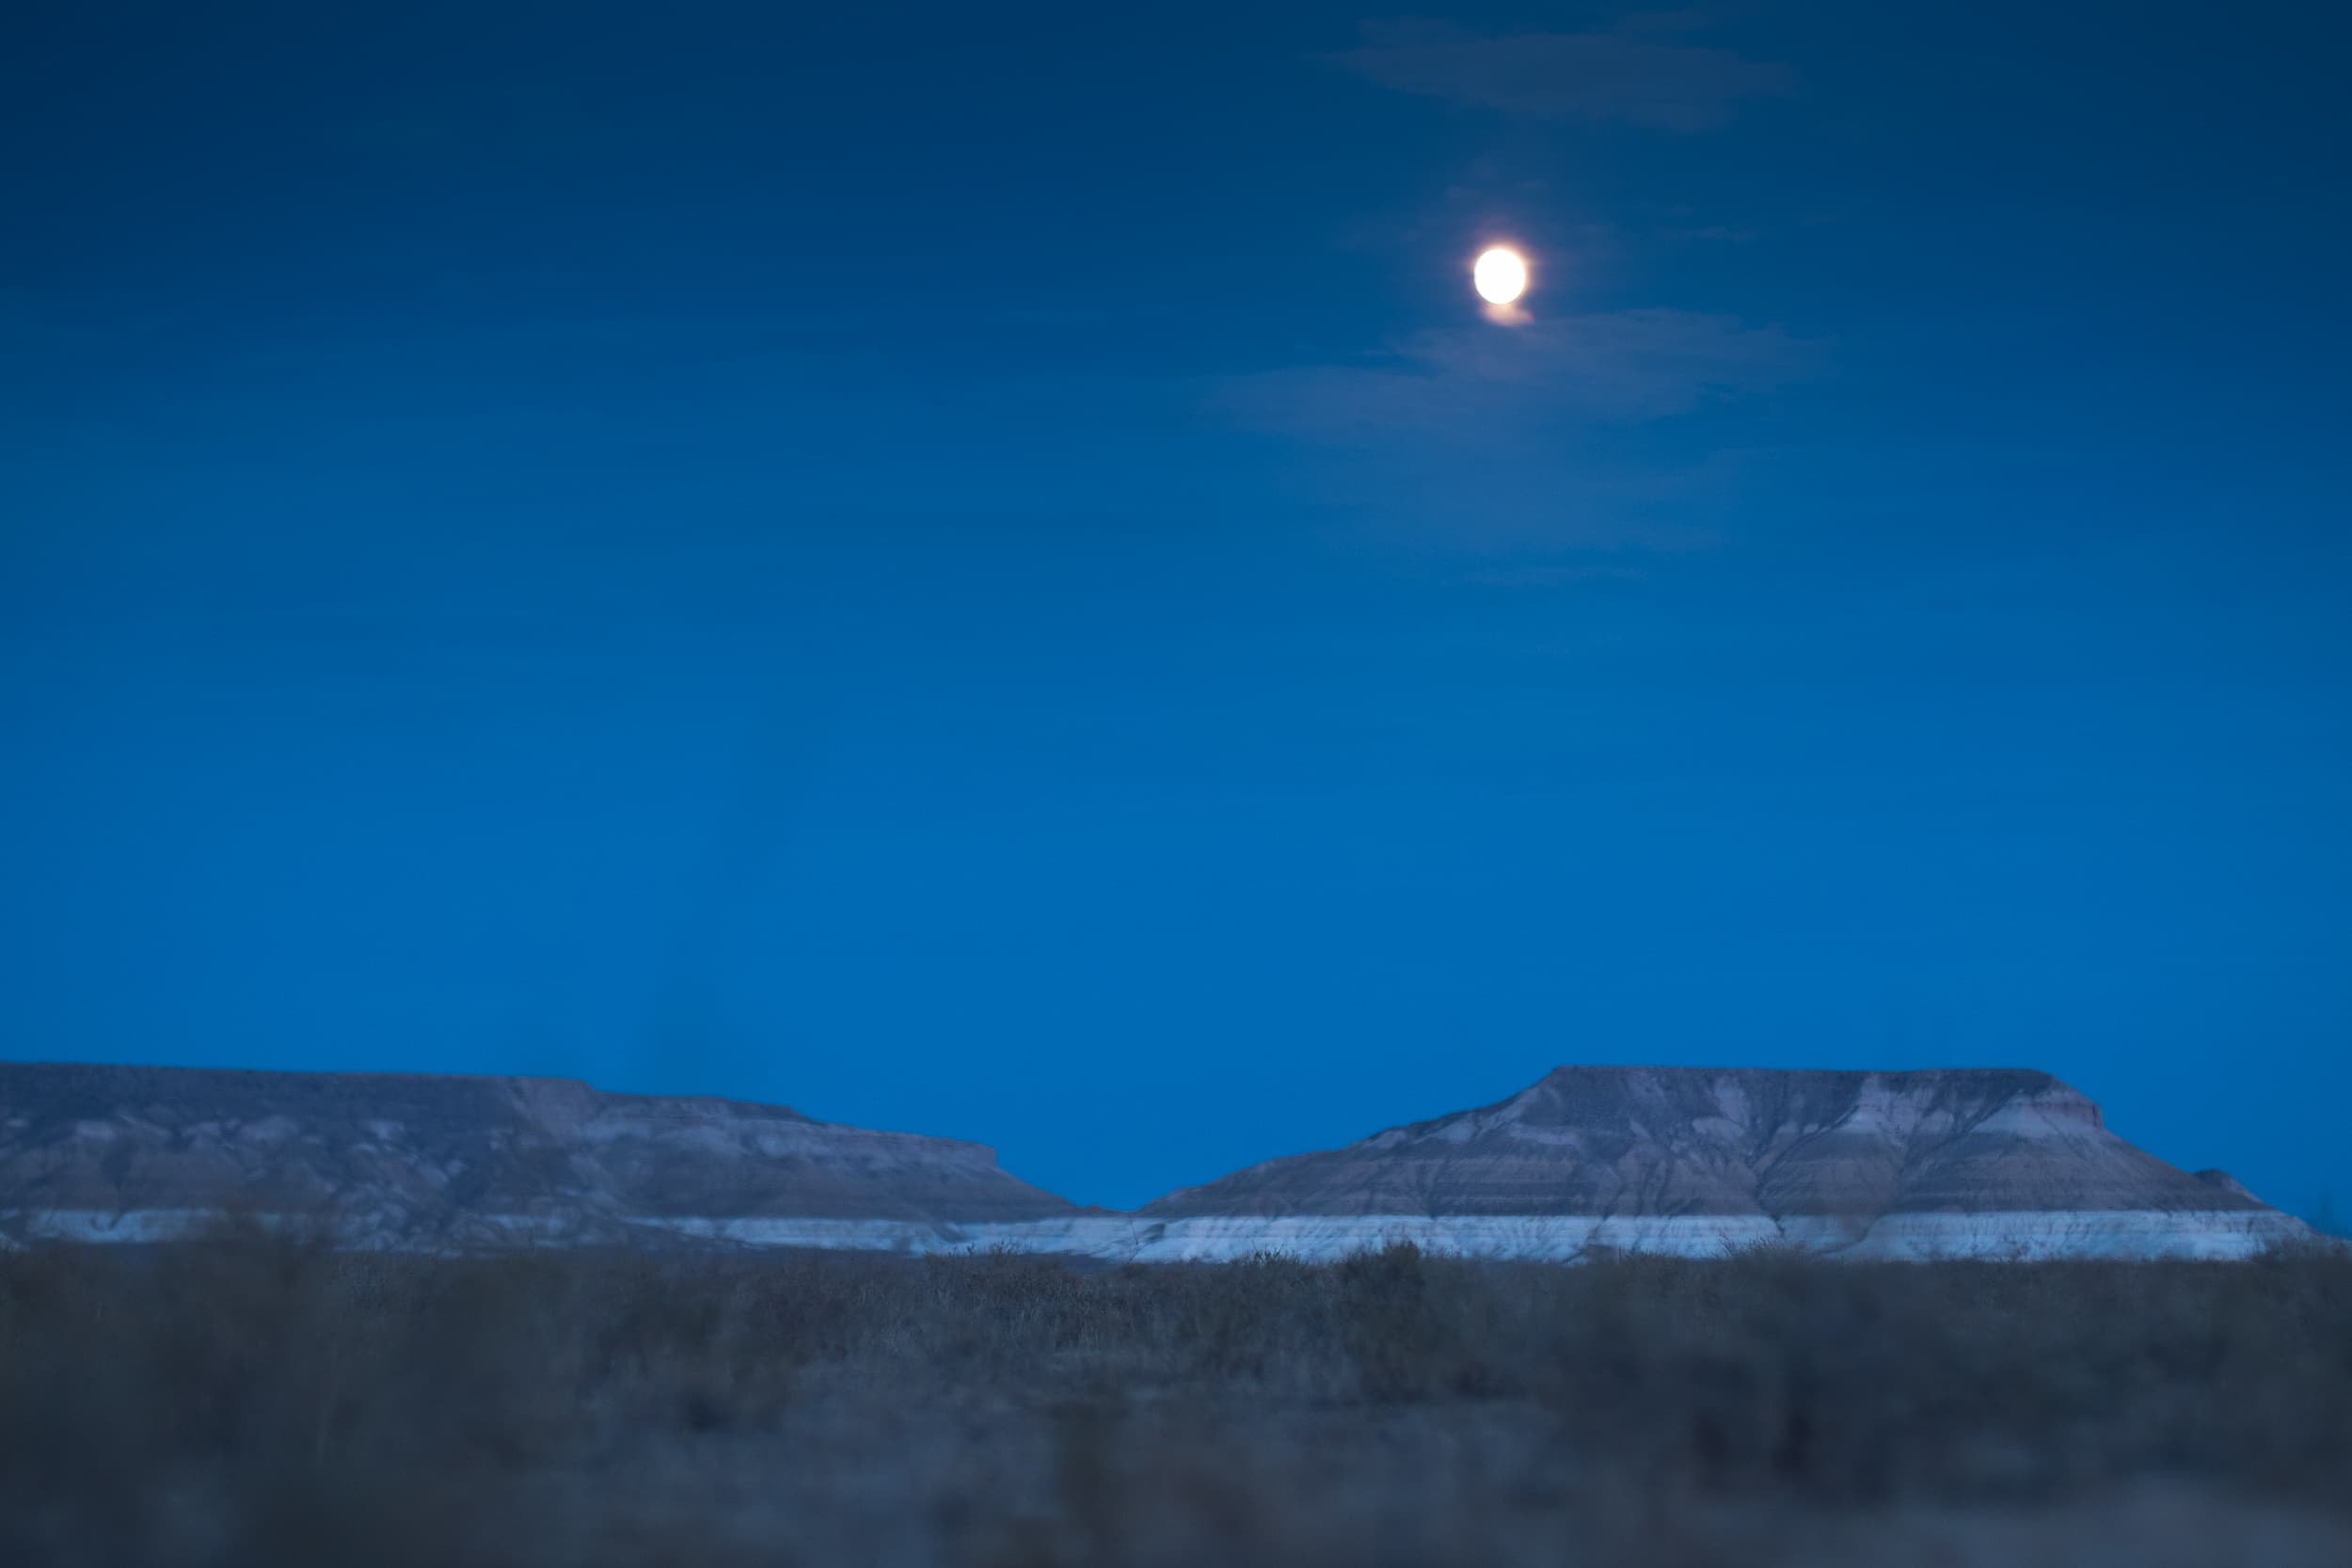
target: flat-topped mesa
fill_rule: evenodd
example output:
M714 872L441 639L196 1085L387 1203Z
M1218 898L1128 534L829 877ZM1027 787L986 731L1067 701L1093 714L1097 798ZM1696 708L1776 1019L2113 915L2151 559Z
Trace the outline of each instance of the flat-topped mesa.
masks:
M1328 1259L1406 1239L1435 1251L1569 1259L1618 1249L1703 1255L1791 1243L1851 1258L2241 1257L2312 1235L2219 1172L2184 1173L2114 1136L2088 1099L2048 1074L2018 1069L1891 1072L1565 1066L1496 1104L1387 1130L1345 1148L1271 1161L1121 1215L1081 1210L1003 1173L985 1146L823 1123L786 1108L711 1099L609 1094L565 1080L0 1064L0 1244L44 1235L132 1242L187 1232L231 1210L320 1224L348 1244L430 1250L554 1243L694 1242L936 1252L999 1246L1137 1260L1216 1259L1271 1252Z
M1164 1227L1153 1244L1161 1253L1208 1256L1286 1240L1307 1250L1352 1247L1361 1235L1394 1234L1443 1248L1552 1257L1604 1245L1695 1252L1788 1241L1867 1256L1957 1252L2240 1254L2301 1228L2235 1186L2193 1178L2114 1136L2090 1101L2046 1072L1976 1068L1902 1072L1565 1066L1502 1102L1383 1132L1341 1149L1280 1158L1159 1199L1139 1214Z
M747 1227L762 1240L795 1240L880 1222L914 1235L962 1225L1000 1225L1074 1215L1073 1206L1005 1174L983 1145L826 1124L786 1108L712 1099L607 1094L569 1080L381 1074L282 1073L55 1064L0 1064L0 1234L84 1234L134 1239L183 1229L224 1210L302 1217L361 1245L422 1246L729 1235Z
M1564 1067L1500 1103L1384 1131L1343 1149L1283 1158L1156 1201L1145 1212L1392 1212L1439 1214L1801 1213L1895 1207L1923 1176L1915 1164L2032 1146L2035 1139L2125 1146L2106 1133L2092 1102L2046 1073L2008 1069L1891 1072L1660 1068ZM1990 1173L2011 1186L2024 1170L2011 1162Z

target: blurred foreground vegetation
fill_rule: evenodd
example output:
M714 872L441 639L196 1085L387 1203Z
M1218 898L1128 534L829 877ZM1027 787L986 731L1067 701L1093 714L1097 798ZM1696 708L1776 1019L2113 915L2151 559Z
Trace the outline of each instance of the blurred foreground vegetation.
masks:
M1043 1258L552 1253L448 1260L355 1255L230 1231L161 1249L50 1248L0 1255L0 1561L15 1564L971 1564L1012 1568L1192 1564L2343 1563L2352 1560L2352 1259L2320 1253L2233 1265L2023 1264L1835 1265L1768 1254L1719 1262L1635 1258L1572 1268L1429 1259L1406 1247L1345 1261L1086 1270Z

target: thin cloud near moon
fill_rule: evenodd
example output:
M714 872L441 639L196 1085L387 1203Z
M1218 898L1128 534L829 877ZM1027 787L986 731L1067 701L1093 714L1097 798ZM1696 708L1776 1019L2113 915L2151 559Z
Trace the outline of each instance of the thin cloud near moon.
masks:
M1621 121L1672 133L1690 134L1721 127L1752 100L1788 95L1795 89L1795 73L1786 65L1746 59L1732 52L1617 32L1482 37L1442 24L1406 24L1367 28L1364 46L1325 56L1334 64L1389 90L1467 103L1518 117Z
M1724 398L1764 393L1807 378L1817 355L1814 343L1790 338L1779 325L1751 325L1735 317L1658 308L1557 317L1505 337L1474 327L1424 332L1392 346L1381 356L1351 363L1298 366L1245 376L1228 385L1220 401L1253 425L1319 441L1345 444L1422 436L1452 442L1520 430L1565 415L1629 423L1672 417Z

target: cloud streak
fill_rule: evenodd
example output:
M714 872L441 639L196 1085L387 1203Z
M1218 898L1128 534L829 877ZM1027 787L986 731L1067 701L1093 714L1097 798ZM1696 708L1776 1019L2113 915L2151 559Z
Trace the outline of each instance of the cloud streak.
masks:
M1420 333L1375 358L1270 371L1225 381L1211 397L1231 422L1279 439L1288 450L1288 482L1309 498L1396 535L1491 547L1701 549L1716 540L1720 520L1740 503L1745 461L1725 451L1692 450L1681 436L1635 436L1638 427L1798 382L1814 373L1822 345L1725 315L1653 308L1541 320L1509 332L1482 325Z
M1465 574L1459 580L1469 586L1530 590L1555 589L1599 581L1645 581L1650 574L1644 568L1620 565L1534 565L1486 567Z
M1748 100L1786 94L1794 88L1794 74L1786 65L1749 60L1730 51L1664 40L1652 32L1541 33L1483 38L1431 24L1398 24L1372 30L1366 45L1327 56L1329 61L1388 89L1465 103L1524 118L1613 120L1688 135L1725 124Z
M1751 326L1731 316L1654 308L1535 321L1517 330L1454 329L1422 332L1379 360L1361 364L1295 367L1243 377L1228 386L1225 401L1248 424L1340 445L1415 435L1457 439L1556 423L1565 419L1582 423L1636 422L1684 414L1720 398L1768 391L1803 378L1809 372L1810 349L1777 326Z

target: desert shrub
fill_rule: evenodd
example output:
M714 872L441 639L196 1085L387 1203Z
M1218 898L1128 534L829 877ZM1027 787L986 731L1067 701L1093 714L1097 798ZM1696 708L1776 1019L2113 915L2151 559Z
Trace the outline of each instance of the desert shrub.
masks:
M2352 1499L2352 1260L2320 1252L2234 1265L1828 1265L1780 1254L1710 1261L1633 1257L1573 1268L1431 1258L1405 1245L1324 1266L1270 1257L1232 1265L1099 1268L1010 1254L920 1260L850 1255L548 1253L441 1259L343 1254L246 1229L155 1249L46 1248L0 1256L0 1560L168 1562L626 1560L633 1509L791 1532L861 1489L933 1498L896 1527L1039 1561L1120 1562L1122 1522L1156 1511L1166 1539L1266 1543L1315 1509L1403 1510L1375 1541L1468 1540L1462 1513L1510 1520L1598 1496L1827 1508L2062 1501L2147 1479L2326 1508ZM796 1486L800 1512L779 1523L764 1499ZM1410 1463L1385 1489L1361 1478Z

